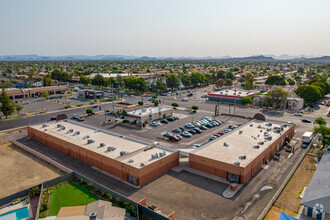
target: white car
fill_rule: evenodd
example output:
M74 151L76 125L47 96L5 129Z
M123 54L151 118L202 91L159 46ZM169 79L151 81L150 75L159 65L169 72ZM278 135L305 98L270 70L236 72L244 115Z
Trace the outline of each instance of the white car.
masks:
M293 115L298 116L303 116L303 114L301 113L296 113Z
M186 98L182 98L182 100L180 101L186 102L190 99Z
M135 97L135 95L130 95L130 97Z

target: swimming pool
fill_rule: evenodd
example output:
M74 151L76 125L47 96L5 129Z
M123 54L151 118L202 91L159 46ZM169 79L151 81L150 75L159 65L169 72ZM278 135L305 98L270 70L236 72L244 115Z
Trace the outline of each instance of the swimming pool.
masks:
M16 220L20 220L26 218L30 217L29 216L29 212L28 207L23 207L23 208L11 211L4 214L0 215L0 218L11 214L14 213L16 214Z

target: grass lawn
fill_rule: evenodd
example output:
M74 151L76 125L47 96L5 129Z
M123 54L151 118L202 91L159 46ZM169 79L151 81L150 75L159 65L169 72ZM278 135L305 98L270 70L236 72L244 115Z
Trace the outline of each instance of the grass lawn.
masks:
M52 191L50 198L49 211L49 216L56 216L58 213L61 207L76 206L86 205L97 200L100 200L100 198L84 189L80 186L74 183L70 182L68 183L60 186Z

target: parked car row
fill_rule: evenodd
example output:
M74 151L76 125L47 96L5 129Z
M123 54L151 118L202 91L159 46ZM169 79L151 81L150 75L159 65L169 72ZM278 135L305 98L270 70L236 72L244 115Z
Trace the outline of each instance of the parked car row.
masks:
M210 137L209 141L210 140L211 141L216 139L237 128L239 127L235 125L230 125L229 124L228 129L224 129L223 131L219 132L218 133L211 136Z
M172 122L180 119L178 118L180 117L174 116L172 117L168 117L170 118L160 120L160 122L156 121L150 123L150 125L156 127L160 125L161 123L166 124L170 123L168 122Z
M185 127L178 127L172 130L172 132L177 133L184 137L190 138L193 135L197 134L201 134L203 130L207 130L209 128L213 128L213 127L221 125L222 123L221 121L214 119L210 117L202 117L201 120L193 122L194 123L187 123L183 126ZM171 133L167 133L163 135L165 136L172 135Z

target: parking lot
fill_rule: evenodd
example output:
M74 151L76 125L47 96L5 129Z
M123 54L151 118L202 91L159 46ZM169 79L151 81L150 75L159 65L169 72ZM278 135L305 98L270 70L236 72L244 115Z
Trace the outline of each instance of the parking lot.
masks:
M220 132L226 129L228 129L229 125L234 125L239 126L243 124L249 120L247 119L237 117L225 116L218 116L214 117L209 113L201 111L195 113L183 110L174 110L173 115L179 117L180 119L166 124L162 123L158 126L154 126L148 125L142 129L133 124L127 123L123 123L122 120L117 119L115 123L115 119L107 114L104 114L104 112L100 112L92 116L86 117L85 121L81 122L87 124L107 130L111 130L113 132L124 134L135 138L142 139L149 142L158 142L162 145L175 148L189 148L196 144L202 145L209 142L211 136ZM222 124L206 130L201 130L201 134L195 134L190 137L186 137L182 136L182 140L176 141L172 141L163 135L168 132L174 135L179 135L179 133L172 132L174 128L180 127L184 127L185 131L192 130L185 127L185 124L200 121L202 117L211 117L220 121ZM104 120L108 122L103 125ZM111 122L107 121L111 118Z

